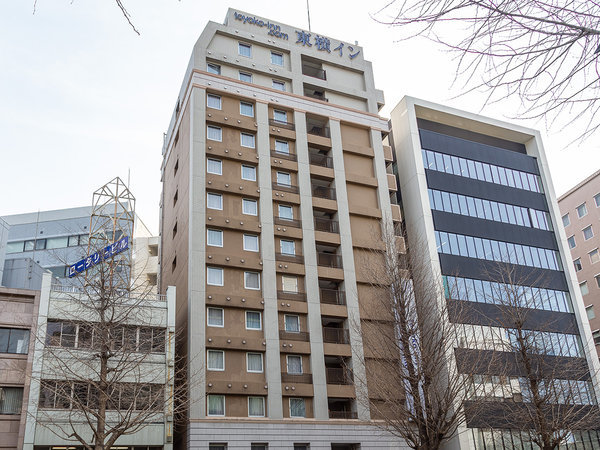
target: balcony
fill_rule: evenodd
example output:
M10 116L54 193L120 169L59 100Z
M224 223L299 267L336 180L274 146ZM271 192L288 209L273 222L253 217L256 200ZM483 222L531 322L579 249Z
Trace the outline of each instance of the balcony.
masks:
M305 90L304 92L304 96L315 99L320 100L325 102L329 102L329 99L325 97L324 92L322 91Z
M317 185L312 185L312 196L319 198L332 200L336 200L336 192L335 188L325 186Z
M294 131L295 127L294 123L286 122L277 120L277 119L270 118L269 121L269 125L276 127L282 128Z
M312 374L292 374L281 372L281 378L282 382L287 383L297 383L312 384Z
M327 126L319 124L314 123L307 123L307 133L310 134L327 138L331 138L330 130ZM325 101L327 101L326 98Z
M328 402L329 416L330 419L357 419L357 413L353 410L352 406L353 401L351 399L333 398L328 398Z
M306 293L302 292L292 292L280 290L278 290L277 293L277 298L281 300L303 301L304 303L306 300Z
M276 252L275 254L276 258L276 261L280 261L285 262L302 264L304 263L304 259L302 255L294 255Z
M336 289L332 289L320 288L320 301L321 303L337 305L346 305L345 292Z
M310 341L309 334L308 332L289 332L284 330L280 330L279 332L279 336L280 340L284 340L299 341L309 342Z
M271 152L271 156L277 158L284 159L292 161L297 161L297 156L295 153L287 152L282 152L272 149Z
M349 334L349 330L341 328L329 327L323 327L323 342L327 343L342 344L350 344Z
M314 223L315 231L319 231L339 234L339 223L331 219L322 217L314 217Z
M325 155L321 153L311 152L309 147L309 160L310 164L317 166L328 168L333 168L333 158L329 156Z
M326 80L326 71L322 69L311 66L312 65L303 64L302 67L302 71L303 75L305 75L309 76L323 80Z
M318 266L342 269L343 268L341 255L328 253L317 252L317 264Z
M353 377L349 370L341 367L326 367L326 376L327 384L344 385L350 385L354 384Z
M298 228L302 228L302 224L301 220L287 219L279 217L274 217L274 224L277 225L288 226Z
M299 188L296 186L285 184L281 184L277 182L272 182L272 188L273 190L277 190L285 192L294 193L296 194L299 193Z

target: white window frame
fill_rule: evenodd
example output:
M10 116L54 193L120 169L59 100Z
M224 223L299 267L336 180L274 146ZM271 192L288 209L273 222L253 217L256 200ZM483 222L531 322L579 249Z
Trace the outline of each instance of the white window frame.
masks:
M256 181L256 166L244 164L242 164L241 167L241 179L243 180L252 181ZM254 177L252 178L248 178L244 177L244 168L251 168L253 169Z
M244 288L250 290L255 290L259 291L260 289L261 282L260 277L260 272L250 271L244 271ZM255 274L257 275L258 283L258 287L248 287L247 282L247 275L251 275L249 274Z
M584 238L584 241L586 241L593 238L594 237L594 233L592 225L589 225L582 229L582 234ZM589 238L586 238L585 234L585 230L587 230L589 228L592 234L591 235Z
M280 123L288 123L287 116L287 111L274 109L273 112L273 120ZM285 121L280 120L275 117L276 115L276 113L283 113L285 116Z
M244 234L243 237L243 247L244 251L257 252L261 251L260 250L260 242L259 237L258 235L250 234ZM256 240L256 249L248 248L246 245L246 238L255 238Z
M207 307L207 318L206 323L207 321L207 326L212 327L224 328L224 310L223 308L213 307ZM209 310L219 310L221 313L221 323L220 325L216 324L211 324L209 321L210 313L209 315Z
M209 125L207 125L207 130L206 135L208 140L211 140L217 142L222 142L222 128L217 126ZM209 134L208 129L217 130L219 131L219 139L214 139L210 137L209 138Z
M264 361L263 354L259 352L246 352L246 364L247 372L250 373L264 373ZM260 371L252 370L249 369L249 355L259 355L261 360L261 369Z
M240 101L240 115L242 115L248 117L253 117L255 116L254 109L254 104L250 102L248 102ZM252 111L252 115L244 114L242 110L242 105L250 106Z
M298 276L290 275L282 275L281 282L282 290L285 292L294 293L298 293L299 291L299 287ZM285 286L284 279L287 279L285 278L294 279L296 288L295 291L286 291Z
M265 417L266 415L266 408L265 397L261 396L248 396L248 417ZM263 412L262 415L251 415L250 412L250 399L253 398L260 398L262 401L262 408Z
M245 311L245 326L246 330L262 330L262 313L259 311L252 311L249 310ZM253 328L248 326L248 314L250 313L259 314L259 321L260 323L259 328Z
M222 175L222 168L223 164L222 160L215 158L207 158L207 163L206 170L207 168L207 173L218 175ZM219 163L219 172L210 171L208 161L217 162Z
M304 398L300 397L290 397L289 400L289 410L290 418L305 418L306 416L306 402ZM292 415L292 409L291 404L292 400L301 400L304 404L304 415L302 416L296 416Z
M571 222L570 223L570 218L569 213L565 213L561 218L564 227L565 227L569 226Z
M258 203L256 200L243 198L242 201L242 213L246 215L257 216L258 214ZM254 213L246 212L246 208L245 207L246 204L254 204L255 206L256 213Z
M207 285L216 286L224 286L224 269L220 267L208 266L207 267L207 274L206 283ZM212 270L220 271L221 275L221 284L213 283L212 284L209 280L209 272Z
M276 181L278 185L282 186L286 186L291 187L292 185L292 174L288 172L284 172L278 171L276 173ZM279 177L280 179L280 174L283 178L283 176L287 176L289 179L289 183L281 183Z
M225 395L219 394L209 394L206 396L207 400L207 408L206 408L208 417L209 416L218 417L224 417L226 414L226 402ZM209 402L209 397L220 397L222 400L223 408L223 414L212 414L210 413Z
M248 72L243 71L239 71L239 80L243 82L252 83L253 79L253 74ZM242 79L243 75L245 77L249 77L249 81Z
M279 91L286 92L286 84L284 81L272 79L272 88Z
M250 58L252 57L252 45L244 42L238 42L238 53L241 57L242 56ZM240 50L242 48L247 48L249 53L249 55L247 55L243 54Z
M293 207L290 205L284 205L278 204L278 217L284 220L294 220ZM281 208L289 208L291 212L291 217L282 217L281 214Z
M208 93L207 96L207 107L213 109L221 110L222 108L222 97L218 95L210 93ZM209 99L218 100L218 107L210 105L209 103Z
M293 375L300 375L304 374L303 367L302 355L299 355L293 354L291 355L286 355L286 373ZM300 372L295 372L293 373L289 372L289 361L290 357L295 358L299 358L300 362Z
M594 263L600 262L600 249L599 248L595 248L588 252L589 259L591 264L596 264ZM599 260L594 262L592 259L591 253L595 252L593 251L596 251L598 255L598 258Z
M272 51L271 52L271 63L275 65L282 66L284 66L284 54L280 52ZM276 62L273 60L273 56L276 56L281 58L281 63L277 62Z
M585 217L588 213L586 202L581 203L583 204L578 205L575 209L577 213L578 218L580 218ZM581 215L579 213L579 209L582 205L585 209L585 214Z
M219 210L223 210L223 196L224 195L211 192L207 192L207 199L206 208L208 209ZM220 198L220 207L218 208L213 207L209 206L209 201L208 199L212 196L214 196Z
M600 207L600 193L594 195L593 199L594 199L595 204L597 208Z
M207 246L219 247L223 247L223 231L218 229L207 228ZM218 232L220 236L220 245L218 245L210 243L210 241L209 236L210 232Z
M295 241L293 240L284 239L280 239L280 253L283 255L295 256L296 255L295 250ZM283 250L283 245L284 241L286 243L291 243L292 245L293 252L291 253L284 253Z
M582 297L588 295L589 295L589 286L587 285L587 281L582 281L584 282L579 283L580 292L582 296ZM584 284L587 291L585 294L584 294L581 288Z
M289 333L297 333L301 332L301 325L300 316L296 314L284 314L284 330ZM298 327L298 331L291 331L287 329L287 322L286 318L289 317L293 317L297 318Z
M221 75L221 66L218 64L211 63L207 63L207 72L214 74ZM211 69L211 65L214 68L216 68L216 70Z
M207 349L207 355L206 360L207 364L206 366L208 371L218 371L222 372L225 371L225 351L221 350L213 349ZM211 368L209 365L209 359L210 361L209 355L211 352L215 353L219 353L222 355L222 359L223 365L222 363L222 368Z
M256 137L254 134L248 133L240 132L240 144L242 147L249 148L256 148ZM244 136L253 138L252 139L252 144L251 146L247 145L244 144Z
M574 235L570 235L572 236L568 236L567 241L567 242L569 249L573 249L576 248L577 245L576 240ZM575 245L571 247L569 241L572 237Z

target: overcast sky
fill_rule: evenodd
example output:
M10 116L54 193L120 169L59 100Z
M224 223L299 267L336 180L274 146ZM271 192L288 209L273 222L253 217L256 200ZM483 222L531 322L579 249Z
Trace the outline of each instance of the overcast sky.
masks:
M306 0L233 0L229 2L124 0L141 35L134 34L113 1L57 0L38 0L35 15L32 0L3 2L0 18L0 215L89 205L94 189L118 175L126 181L130 169L132 191L137 199L137 212L154 233L158 232L158 214L162 136L167 127L192 47L208 21L223 22L228 6L294 26L307 28ZM379 24L369 17L389 0L355 1L311 1L312 31L349 42L358 41L364 48L364 58L373 62L376 86L385 92L386 106L381 113L385 117L405 94L506 120L515 113L517 102L509 100L482 110L483 93L456 98L460 85L452 87L455 67L452 57L443 48L422 39L398 42L398 30ZM598 136L580 145L567 146L576 136L572 128L545 133L545 123L521 123L544 130L545 144L557 193L561 194L600 167Z

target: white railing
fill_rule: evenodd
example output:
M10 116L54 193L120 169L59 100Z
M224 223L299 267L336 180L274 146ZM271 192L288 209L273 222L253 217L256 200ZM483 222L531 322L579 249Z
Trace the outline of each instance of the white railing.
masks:
M123 291L115 293L115 295L125 298L140 299L151 301L166 301L166 295L162 294L147 293L141 292L131 292ZM87 292L82 287L69 285L63 285L55 283L51 285L51 291L56 292L78 294L93 294L93 289Z

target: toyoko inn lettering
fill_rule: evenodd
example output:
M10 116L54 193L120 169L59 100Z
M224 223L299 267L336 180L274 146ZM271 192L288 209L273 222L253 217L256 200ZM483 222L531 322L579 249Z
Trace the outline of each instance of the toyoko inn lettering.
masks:
M288 34L282 33L280 25L274 24L268 21L266 22L261 19L258 19L255 17L246 16L242 14L235 12L234 17L236 20L255 25L259 27L265 27L269 30L268 34L275 37L285 40L289 40Z

